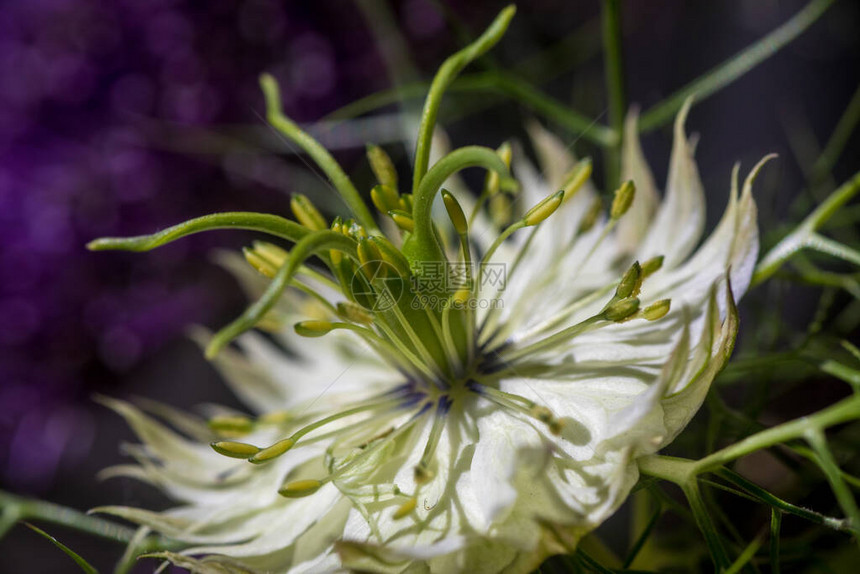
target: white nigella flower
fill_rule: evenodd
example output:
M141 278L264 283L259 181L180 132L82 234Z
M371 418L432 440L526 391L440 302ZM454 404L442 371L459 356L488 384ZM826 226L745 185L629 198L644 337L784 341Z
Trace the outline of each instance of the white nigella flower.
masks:
M543 176L520 154L513 154L513 173L521 187L517 193L507 173L511 147L457 149L429 168L425 161L413 194L398 193L395 169L381 149L370 147L369 156L380 184L371 195L392 230L384 236L331 157L278 113L276 85L264 79L272 124L299 140L346 196L358 220L327 222L305 198L295 197L291 205L299 223L262 214L222 214L204 217L149 237L99 240L91 247L143 250L203 229L234 226L265 231L296 242L291 251L258 242L245 256L260 275L230 258L247 288L261 297L240 320L209 340L209 351L231 386L255 414L220 411L204 424L165 408L150 408L181 434L125 402L105 400L133 426L143 445L128 448L139 464L110 470L155 484L181 505L162 512L123 507L100 508L188 544L180 554L164 554L176 563L207 572L318 572L354 569L378 572L528 572L553 553L566 552L617 509L638 479L636 460L669 444L697 411L713 379L730 355L737 330L736 300L748 287L758 251L756 209L751 190L756 165L739 194L735 168L728 205L714 233L699 246L705 220L703 189L684 128L687 107L678 116L668 181L662 202L641 151L633 116L626 127L622 185L606 210L589 181L590 163L575 161L556 138L535 125L530 129ZM466 165L491 169L481 198L465 211L451 193L441 191L449 217L431 222L431 208L443 182ZM252 325L271 332L274 341L249 331L237 338L239 350L223 346ZM323 260L319 269L303 265L312 254Z

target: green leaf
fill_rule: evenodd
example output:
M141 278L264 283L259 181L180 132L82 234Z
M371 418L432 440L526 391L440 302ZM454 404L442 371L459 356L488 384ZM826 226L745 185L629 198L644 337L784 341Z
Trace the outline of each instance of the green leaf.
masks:
M96 574L99 572L80 556L48 533L29 523L23 523L29 528L50 541L76 562L83 572L90 574Z

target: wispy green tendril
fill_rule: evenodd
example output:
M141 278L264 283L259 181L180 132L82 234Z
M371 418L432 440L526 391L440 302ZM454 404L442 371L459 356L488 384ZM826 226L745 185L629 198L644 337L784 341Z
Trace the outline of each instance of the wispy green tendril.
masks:
M168 228L154 234L123 238L99 238L88 243L87 248L92 251L117 250L140 252L148 251L189 235L205 231L223 229L238 229L264 232L293 242L298 241L308 234L309 230L295 222L270 214L247 212L227 212L202 216Z

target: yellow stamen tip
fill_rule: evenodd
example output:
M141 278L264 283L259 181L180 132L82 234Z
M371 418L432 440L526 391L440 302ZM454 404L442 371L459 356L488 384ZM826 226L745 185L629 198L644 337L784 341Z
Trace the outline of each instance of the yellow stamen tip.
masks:
M280 495L289 498L298 498L311 495L318 491L321 487L323 483L321 481L313 479L302 480L294 481L282 486L278 491Z
M403 210L392 210L388 212L388 214L399 228L405 231L412 233L414 230L414 221L409 213Z
M234 458L247 459L260 452L259 448L253 445L245 443L230 441L218 441L210 443L210 446L218 453L224 456Z
M242 416L216 416L209 419L207 424L210 429L221 434L226 434L241 435L246 434L252 431L254 427L254 421L248 417Z
M643 310L643 315L646 320L653 321L664 317L669 311L671 307L671 299L662 299L650 305Z
M531 226L539 224L553 214L562 203L564 196L564 190L560 190L549 196L540 202L528 211L523 219L525 226Z
M400 198L398 192L387 185L380 184L371 189L371 199L374 205L380 212L385 213L389 211L400 207Z
M640 303L639 298L628 298L616 302L607 307L603 314L604 318L609 321L620 322L632 316L639 309Z
M292 448L297 442L291 438L286 438L266 448L261 450L247 460L252 463L257 464L264 463L280 456Z
M357 304L350 302L339 302L336 307L338 315L346 320L356 323L367 324L371 324L373 321L373 316L366 310Z
M625 273L618 286L615 293L616 297L623 299L629 297L636 292L641 283L642 268L637 260Z
M446 208L455 230L458 235L465 235L468 231L468 221L457 199L447 190L443 189L441 193Z
M591 176L593 167L591 158L585 158L579 162L566 174L562 188L565 192L565 201L567 201L577 193L588 180Z
M328 225L325 219L312 203L306 196L299 194L294 194L290 201L290 206L293 213L299 223L308 228L315 231L328 229Z
M603 208L603 200L599 197L595 197L589 209L581 220L578 231L579 234L584 234L591 230L596 224Z
M297 334L304 337L311 337L311 338L324 336L331 331L334 327L332 322L320 320L310 320L297 323L294 325L294 329Z
M392 189L397 196L396 190L398 183L398 177L396 169L389 155L379 146L372 144L368 144L366 150L368 160L370 164L371 168L379 183ZM385 212L388 209L379 211Z
M646 278L651 275L657 271L663 266L664 256L660 255L662 256L657 256L645 261L641 266L642 270L642 279Z
M610 217L613 219L618 219L624 215L629 209L631 206L635 196L635 186L632 180L628 180L621 185L616 191L610 211Z
M413 512L417 506L417 497L412 497L398 507L393 514L392 517L395 520L399 520L405 518Z

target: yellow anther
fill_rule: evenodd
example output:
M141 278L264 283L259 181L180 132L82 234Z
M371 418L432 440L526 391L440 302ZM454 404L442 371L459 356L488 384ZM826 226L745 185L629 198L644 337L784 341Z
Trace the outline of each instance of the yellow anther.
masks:
M548 407L536 405L531 408L531 414L540 421L544 423L548 423L554 419L554 416Z
M500 177L498 173L494 171L489 171L485 178L483 194L491 197L495 195L499 192L501 185ZM497 155L501 158L508 168L510 168L512 153L510 143L504 142L496 151Z
M290 203L291 210L299 223L308 228L315 231L328 229L328 225L325 219L308 198L301 194L293 194Z
M615 296L618 298L623 299L636 294L636 292L641 285L641 277L642 273L640 264L636 261L624 274L616 290Z
M388 214L399 228L410 233L414 231L414 221L412 218L411 214L403 210L392 210L388 212Z
M591 230L597 222L603 209L603 200L599 197L595 197L591 205L581 221L579 226L578 233L583 234Z
M443 189L441 192L446 209L457 234L462 236L468 233L468 221L457 199L447 190Z
M259 453L260 449L253 445L245 443L230 441L218 441L210 443L210 446L218 453L225 456L233 458L247 459Z
M610 217L613 219L618 219L624 215L629 209L635 197L635 186L632 180L628 180L621 185L616 191L610 211Z
M278 268L253 249L245 247L242 251L246 260L253 268L266 277L271 279L277 274Z
M564 196L564 190L559 190L546 198L530 209L524 216L523 221L526 226L531 226L539 224L553 214L562 203Z
M643 310L643 315L646 320L653 321L662 318L669 312L671 305L671 299L662 299L650 305Z
M228 415L226 416L217 416L210 418L207 422L208 427L212 430L220 434L241 435L247 434L253 430L255 425L254 421L248 417L238 415L232 416Z
M259 422L265 424L281 424L290 420L293 418L293 415L287 411L276 411L268 413L262 415L258 418Z
M410 214L413 212L413 198L412 194L403 194L400 198L400 208Z
M373 323L373 316L369 313L361 306L351 302L339 302L336 307L338 315L346 320L356 323L369 324Z
M345 233L342 219L340 216L336 216L333 221L331 225L331 230L337 233Z
M291 438L285 438L266 448L261 450L249 458L249 462L256 464L264 463L280 456L289 450L295 445L296 441Z
M642 279L644 279L651 275L657 271L663 266L664 256L660 255L647 260L641 265L642 271Z
M417 506L417 497L412 497L398 507L393 514L392 517L395 520L399 520L405 518L413 512Z
M256 328L263 331L271 333L279 333L284 327L284 318L282 314L276 311L272 310L264 315L254 326Z
M414 478L417 484L421 485L426 483L433 479L435 473L431 470L423 463L420 463L414 467Z
M286 250L274 244L262 241L254 241L252 244L253 250L259 255L268 261L276 267L281 267L285 263L289 256L289 252Z
M357 251L359 261L361 265L360 269L367 279L371 281L387 277L388 266L383 264L382 255L376 244L364 238L359 240Z
M382 260L395 270L403 279L407 278L411 276L411 270L407 259L388 239L383 236L371 236L368 241L372 243L377 249L381 256Z
M389 155L379 146L372 144L368 144L366 150L367 155L371 168L379 183L390 188L396 192L398 183L398 177L396 169ZM389 208L384 210L380 209L380 211L385 212L392 208Z
M603 313L604 318L610 321L620 322L630 317L638 311L640 304L639 298L627 298L616 302L607 307Z
M489 210L492 221L499 227L504 227L512 220L512 203L507 195L501 194L497 194L489 198Z
M380 212L385 213L400 207L400 199L398 193L392 188L386 185L380 184L371 189L371 199L374 205Z
M564 423L556 417L549 408L539 405L534 405L531 409L531 415L540 421L546 424L552 434L556 435L560 434Z
M289 498L298 498L311 495L318 491L323 484L321 481L312 479L305 479L291 482L282 486L278 491L280 495Z
M294 325L294 329L297 334L304 337L308 337L312 338L324 336L332 330L334 326L331 322L322 320L310 320L297 323Z
M464 288L458 290L452 295L451 300L454 305L454 308L463 308L467 303L471 297L471 292L468 288Z
M564 200L568 201L578 192L591 176L593 168L591 158L585 158L577 163L564 177L564 183L562 187L565 193Z

